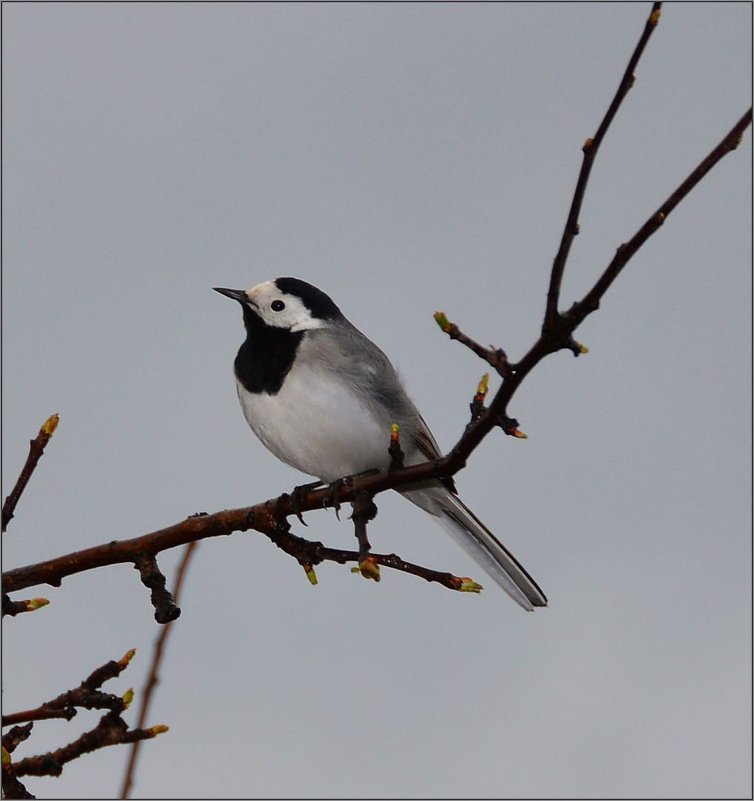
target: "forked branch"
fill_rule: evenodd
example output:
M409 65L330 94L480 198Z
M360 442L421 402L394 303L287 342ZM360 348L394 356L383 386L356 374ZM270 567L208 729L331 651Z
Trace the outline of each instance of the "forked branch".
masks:
M384 491L427 480L452 477L464 467L469 457L494 427L501 427L507 434L522 436L516 420L508 416L508 405L526 376L549 354L568 348L577 356L586 350L572 338L574 330L597 308L606 291L631 258L697 184L728 153L735 149L753 118L750 108L712 151L633 236L617 249L615 256L586 295L566 312L558 312L561 285L570 246L578 230L578 217L593 162L610 125L633 82L634 71L659 18L660 3L655 3L615 96L596 133L585 145L584 159L560 246L552 267L541 335L519 362L511 363L502 349L482 347L442 315L438 322L453 339L459 340L496 369L503 381L486 409L483 398L472 407L472 419L453 448L436 461L401 468L394 459L388 472L340 481L336 500L329 488L310 488L248 507L192 517L167 528L128 540L116 541L4 573L4 591L9 592L42 583L58 586L64 577L102 566L126 562L152 569L156 553L205 538L253 529L264 534L302 564L313 584L317 581L312 568L324 561L364 563L364 543L357 552L334 549L296 536L290 531L289 516L362 498L373 498ZM471 589L467 580L413 565L394 555L368 554L373 563L411 573L455 589Z

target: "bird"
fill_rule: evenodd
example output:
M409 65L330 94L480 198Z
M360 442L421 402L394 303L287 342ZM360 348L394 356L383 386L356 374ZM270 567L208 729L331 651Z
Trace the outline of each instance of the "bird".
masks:
M387 471L392 461L388 449L391 426L397 423L406 467L441 457L439 446L385 353L346 318L334 301L324 291L297 277L279 277L243 290L214 287L215 291L241 304L246 336L233 362L238 398L248 425L267 449L284 463L327 484L342 478L374 470ZM430 514L504 591L527 611L548 605L544 593L519 562L461 500L452 479L437 478L397 489L404 497Z

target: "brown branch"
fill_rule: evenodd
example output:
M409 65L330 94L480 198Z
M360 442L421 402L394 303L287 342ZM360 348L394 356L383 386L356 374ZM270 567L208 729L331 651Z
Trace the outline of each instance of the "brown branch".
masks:
M750 108L735 124L723 139L649 218L629 241L619 246L613 259L589 292L564 315L571 330L575 329L587 316L598 308L601 299L607 290L639 248L662 226L669 215L688 194L723 157L737 148L741 141L744 132L752 122L752 109Z
M34 724L30 722L22 726L15 726L7 732L2 735L2 747L9 753L13 753L18 745L29 737Z
M358 561L358 553L319 548L317 560L309 559L310 545L322 546L297 537L287 530L287 518L296 513L331 507L336 503L329 486L298 493L296 501L287 493L254 506L224 511L209 515L193 516L172 526L133 539L114 541L35 564L10 570L3 574L3 586L8 593L41 583L59 586L63 578L99 567L123 563L134 563L144 556L210 537L254 529L266 535L282 549L304 562L317 564L325 560L340 561ZM438 467L433 463L425 463L390 472L352 478L339 484L337 502L349 502L361 491L370 495L425 479L438 477ZM349 554L346 559L334 558L334 554Z
M8 524L14 516L15 508L47 445L59 422L59 414L54 414L48 418L39 431L36 438L30 441L29 453L23 468L15 485L3 504L1 530L5 532Z
M266 535L279 547L299 560L308 573L313 566L326 559L338 562L358 561L359 553L339 551L296 537L288 529L286 518L292 515L353 500L359 492L373 497L382 492L430 479L450 478L463 468L471 454L494 427L502 427L507 433L519 436L517 421L507 415L507 405L527 375L545 356L564 348L570 349L577 355L586 350L573 339L572 333L588 314L596 309L602 296L620 271L641 246L660 226L667 216L719 160L736 146L752 118L750 109L719 144L618 253L590 291L565 314L553 313L557 306L560 284L570 241L567 236L553 265L547 309L540 337L518 363L510 364L502 351L482 348L457 330L457 326L448 333L481 355L503 375L502 383L488 407L467 428L450 452L434 461L340 482L337 497L326 487L279 497L253 506L188 519L167 528L128 540L116 541L9 571L3 577L5 591L9 592L42 583L58 586L64 577L90 569L125 562L137 563L145 554L153 558L158 552L204 538L254 529ZM628 87L623 83L595 137L598 146ZM571 239L575 231L574 208L577 216L588 172L582 174L569 217ZM625 74L631 75L651 31L646 27L644 33ZM378 564L403 569L388 559L372 554ZM648 25L653 28L657 21L660 7L655 3ZM593 139L588 149L597 151Z
M142 691L140 708L136 725L138 729L143 729L150 707L153 693L159 682L159 670L168 638L172 629L171 625L165 625L160 631L154 643L152 659L148 674L147 680ZM120 796L123 799L129 798L135 774L136 766L140 750L141 740L135 740L131 747ZM174 596L176 603L179 598L189 563L197 545L196 541L192 542L185 547L181 561L177 570L174 589Z
M18 601L12 601L7 594L3 594L2 599L2 616L15 616L23 613L35 611L49 604L49 600L44 598L35 598Z
M151 601L155 610L154 617L157 622L163 624L171 622L180 616L182 610L175 604L171 594L166 587L166 579L158 567L154 554L148 552L139 554L134 561L134 566L139 572L142 583L151 590Z
M573 332L587 316L598 308L600 300L620 272L639 249L660 227L675 208L719 161L738 146L745 131L752 122L752 109L750 108L716 146L678 187L627 243L619 247L613 259L581 301L576 302L569 311L557 315L554 325L544 324L541 336L519 362L511 365L511 374L505 377L502 384L485 413L480 416L477 422L471 425L448 455L441 460L438 469L443 475L455 472L463 466L470 455L492 428L512 419L507 416L508 404L525 378L538 363L548 355L564 348L572 350L576 356L587 350L573 339Z
M17 746L29 737L34 726L31 722L23 726L15 726L7 732L2 735L3 758L2 763L2 789L4 798L21 799L31 799L35 798L17 778L14 774L14 768L11 757Z
M635 80L634 72L648 42L660 19L660 11L662 3L654 2L644 29L631 57L615 95L595 135L587 140L582 148L583 160L558 252L554 260L550 278L545 317L545 326L551 330L556 323L561 285L566 263L574 237L579 233L579 216L591 170L598 151L608 129Z
M28 775L60 775L65 764L84 754L109 745L133 742L154 737L168 729L164 726L130 729L120 716L132 699L133 691L129 690L123 697L99 691L103 683L118 676L128 665L136 651L130 650L118 661L109 661L93 671L77 688L66 692L34 709L3 716L3 726L28 721L26 726L15 726L2 737L4 749L2 779L4 798L24 798L31 797L25 787L18 781L18 777ZM55 717L62 717L70 720L76 713L75 707L109 710L100 720L95 728L83 734L71 743L54 751L13 762L10 756L18 744L29 737L34 721Z
M434 313L434 318L440 327L452 340L456 340L467 347L478 356L487 362L503 377L510 375L511 369L506 354L502 349L490 347L486 348L475 341L462 332L456 324L449 321L444 312L439 311Z
M13 772L16 777L29 775L38 776L60 776L65 764L83 755L107 746L130 743L141 740L154 738L168 729L164 726L157 726L146 729L130 729L117 712L111 711L102 717L95 728L83 734L74 741L54 751L26 758L14 763Z
M125 710L127 705L122 697L109 693L104 693L99 691L103 683L118 676L129 664L135 653L133 648L118 661L112 660L95 669L77 688L63 693L35 709L2 715L3 726L52 718L64 718L69 720L76 715L76 707L91 709L107 709L118 712Z

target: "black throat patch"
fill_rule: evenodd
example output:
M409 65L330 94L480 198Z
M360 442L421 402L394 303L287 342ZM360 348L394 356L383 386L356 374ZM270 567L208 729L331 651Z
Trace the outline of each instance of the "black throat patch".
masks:
M265 325L247 306L243 304L243 314L247 335L246 341L241 345L234 363L235 375L243 387L251 393L260 394L265 392L271 395L277 394L281 388L285 378L290 370L303 335L302 331L294 332Z

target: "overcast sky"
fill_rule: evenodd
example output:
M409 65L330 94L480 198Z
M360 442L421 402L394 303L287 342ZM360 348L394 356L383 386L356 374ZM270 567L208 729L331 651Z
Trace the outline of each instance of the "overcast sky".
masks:
M308 480L267 453L247 428L236 398L231 364L243 336L240 310L210 287L247 287L283 274L301 277L329 292L350 319L391 356L443 448L460 436L483 363L437 329L431 314L441 308L468 333L519 358L538 336L551 266L581 161L581 145L597 128L650 11L650 4L369 4L7 3L3 5L3 498L13 484L38 426L54 411L62 420L4 538L4 567L13 567L163 527L192 513L251 505ZM577 336L591 352L550 356L526 381L510 407L529 440L492 433L457 480L464 499L520 559L548 595L550 607L528 615L492 584L479 596L460 594L388 570L379 586L330 563L318 568L319 586L311 587L298 564L255 532L206 541L196 553L149 722L172 728L144 746L134 794L143 797L505 797L748 796L751 791L751 351L751 131L640 251ZM666 4L631 91L598 156L564 284L564 308L587 289L613 254L746 110L751 98L751 5L747 3ZM136 661L108 690L141 689L158 625L135 570L118 565L20 593L50 597L51 606L3 625L4 709L27 709L79 683L93 668L135 646ZM369 533L374 549L485 582L485 576L427 515L393 495L378 498L380 512ZM37 797L107 797L117 794L127 753L118 746L76 760L59 777L27 781ZM82 712L75 721L39 723L19 757L68 743L98 718ZM352 525L320 511L294 532L340 547L353 547ZM181 553L158 559L170 578Z

